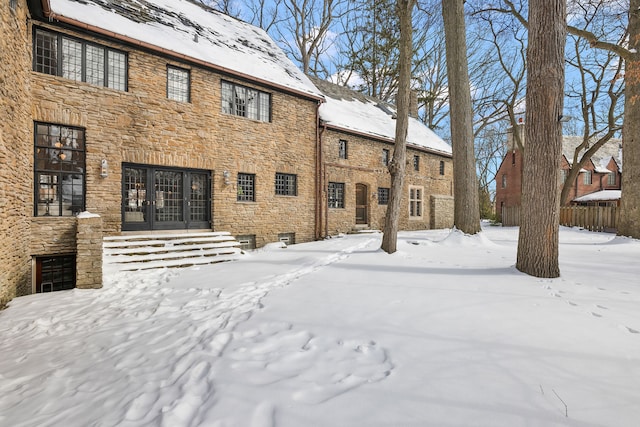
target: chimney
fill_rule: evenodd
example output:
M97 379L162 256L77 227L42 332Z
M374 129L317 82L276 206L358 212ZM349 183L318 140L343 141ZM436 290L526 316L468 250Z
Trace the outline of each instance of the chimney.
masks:
M409 100L409 116L417 119L418 117L418 91L414 89L412 89L411 91L410 89Z
M508 129L507 132L507 147L508 151L514 151L519 150L518 143L516 136L513 131L515 131L519 137L521 143L524 147L524 120L520 117L516 126Z

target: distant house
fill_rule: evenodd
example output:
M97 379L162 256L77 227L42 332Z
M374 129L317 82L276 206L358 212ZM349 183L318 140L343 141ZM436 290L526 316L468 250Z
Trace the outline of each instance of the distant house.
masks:
M321 82L316 85L294 65L263 30L188 0L14 0L0 4L0 264L0 306L16 296L52 290L101 286L102 238L219 231L229 233L251 249L278 240L292 243L309 241L352 229L356 224L379 229L389 182L385 164L393 150L393 120L388 111L362 99L351 104L372 107L379 115L350 121L364 110L359 106L334 117L342 103L327 95ZM402 228L448 227L452 172L450 147L417 122L412 120L409 140L411 165Z
M581 169L576 179L571 187L566 205L615 205L619 203L620 196L622 165L622 156L621 141L617 139L612 139L602 146ZM508 150L496 174L496 192L495 203L498 216L501 220L503 209L519 207L521 202L523 159L522 152L518 149L511 130L508 136ZM557 188L560 192L572 166L575 149L582 143L582 138L575 136L563 136L560 182ZM523 141L523 128L521 124L517 129L521 134ZM581 157L584 152L579 152Z
M393 154L395 135L396 113L394 107L376 99L323 80L311 79L325 97L325 101L320 107L320 140L322 147L322 188L326 189L324 206L328 206L328 212L323 218L323 228L329 234L345 232L360 228L382 229L389 195L390 181L388 166ZM451 227L453 223L453 175L451 146L444 141L414 117L410 117L407 141L407 163L400 221L400 228L407 230Z

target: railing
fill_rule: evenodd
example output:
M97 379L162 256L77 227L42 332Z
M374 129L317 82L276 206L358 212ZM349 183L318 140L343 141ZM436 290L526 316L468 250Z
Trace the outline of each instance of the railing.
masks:
M618 209L614 206L601 207L597 206L571 206L560 208L560 225L571 227L580 227L592 231L615 232L617 228L618 214ZM502 226L518 226L520 223L520 206L514 206L512 207L504 207L502 210Z

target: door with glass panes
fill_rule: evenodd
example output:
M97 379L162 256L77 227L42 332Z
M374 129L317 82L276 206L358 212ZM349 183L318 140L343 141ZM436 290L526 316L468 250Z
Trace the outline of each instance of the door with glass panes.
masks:
M123 165L122 200L122 231L143 230L202 229L211 228L211 197L210 172L201 170L168 168L144 165Z

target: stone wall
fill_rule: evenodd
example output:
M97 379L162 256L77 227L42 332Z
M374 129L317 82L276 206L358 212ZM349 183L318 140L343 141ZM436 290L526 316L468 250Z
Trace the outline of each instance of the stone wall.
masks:
M108 89L32 71L34 101L32 120L86 128L86 209L102 217L105 234L118 234L121 230L121 205L122 163L202 169L212 172L212 228L217 231L228 231L235 235L255 234L258 247L277 239L278 232L294 232L298 243L314 239L314 225L316 102L228 77L223 79L272 93L272 121L267 123L222 113L220 93L222 76L209 70L178 62L122 45L72 32L69 34L128 52L128 92ZM169 63L190 70L191 86L191 102L184 103L166 99L166 68ZM238 172L256 174L256 202L238 202L236 181ZM275 172L294 173L298 175L298 196L275 196ZM103 158L110 164L107 178L100 177L100 165ZM230 184L224 184L223 171L230 172ZM57 31L61 29L45 24L39 25Z
M0 122L0 266L0 309L15 296L23 295L31 292L31 266L29 254L30 221L32 214L32 168L31 164L33 151L32 126L30 117L29 72L31 65L31 50L24 48L30 45L30 32L27 25L28 12L25 0L18 0L14 10L8 1L0 2L0 111L2 115Z
M430 221L430 228L434 229L451 228L454 226L454 199L452 196L436 195L430 195L430 212L431 216Z
M76 287L84 289L97 288L102 288L102 271L103 243L102 220L99 216L85 212L77 217L77 229L76 240L77 244L76 267Z
M329 208L324 226L325 233L331 235L353 231L355 224L355 200L356 184L361 183L367 185L369 206L368 213L368 228L382 230L386 211L386 205L380 205L378 199L378 187L390 188L390 175L387 168L382 161L384 149L389 149L390 160L393 154L393 145L363 136L349 134L333 129L327 129L322 132L324 175L323 204L327 207L327 186L329 182L338 182L345 183L345 208ZM432 207L429 201L430 195L453 196L453 171L451 158L408 147L406 173L399 226L400 230L416 230L433 228L431 217L453 216L453 209L446 213L431 213ZM417 186L423 189L423 215L417 218L409 216L409 186ZM339 158L339 143L341 139L347 141L347 159ZM415 171L413 165L413 156L419 156L419 170ZM445 174L440 176L440 160L445 162ZM450 209L445 205L436 205L445 209Z

